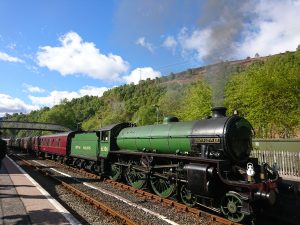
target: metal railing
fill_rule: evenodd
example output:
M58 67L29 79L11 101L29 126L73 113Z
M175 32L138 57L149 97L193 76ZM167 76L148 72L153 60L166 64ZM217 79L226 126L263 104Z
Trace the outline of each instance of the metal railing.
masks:
M253 149L252 154L253 157L257 157L260 163L266 162L267 163L271 166L276 168L281 176L284 178L300 180L300 152L278 151L268 151L254 150Z

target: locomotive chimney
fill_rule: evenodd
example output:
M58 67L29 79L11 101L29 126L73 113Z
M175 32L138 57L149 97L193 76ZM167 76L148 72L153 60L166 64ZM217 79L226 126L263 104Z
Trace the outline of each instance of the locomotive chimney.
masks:
M215 107L211 109L212 113L212 116L213 118L224 117L226 116L226 112L227 108L225 107Z

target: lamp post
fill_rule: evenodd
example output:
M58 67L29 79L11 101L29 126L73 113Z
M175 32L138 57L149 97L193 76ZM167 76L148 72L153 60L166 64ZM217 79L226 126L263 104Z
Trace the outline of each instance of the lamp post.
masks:
M159 106L158 105L154 105L152 106L156 108L156 122L158 125L159 113Z
M102 116L100 115L98 115L98 120L100 120L100 128L102 128Z
M78 122L77 125L77 131L81 131L81 122Z

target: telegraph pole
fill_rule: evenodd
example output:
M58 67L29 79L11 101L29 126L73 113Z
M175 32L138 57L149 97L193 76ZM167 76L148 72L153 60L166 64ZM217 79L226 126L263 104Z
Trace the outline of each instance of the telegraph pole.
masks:
M159 115L159 106L158 105L154 105L152 106L156 108L156 122L158 125Z

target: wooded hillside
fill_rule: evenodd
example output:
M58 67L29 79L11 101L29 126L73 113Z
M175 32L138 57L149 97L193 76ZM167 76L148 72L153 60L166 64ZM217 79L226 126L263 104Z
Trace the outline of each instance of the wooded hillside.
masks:
M177 74L172 74L151 80L142 81L137 85L132 84L119 86L105 92L102 97L87 96L69 101L65 100L51 108L46 107L28 114L20 114L6 115L5 120L44 122L54 123L66 126L72 129L77 129L79 122L83 130L96 130L105 125L121 122L133 122L139 125L152 124L162 121L164 116L175 115L181 120L190 120L199 119L209 115L211 107L225 105L231 114L236 109L252 123L255 129L257 137L293 137L300 128L300 48L295 52L289 52L265 58L250 59L230 62L224 62L209 66L191 69ZM29 134L24 131L19 131L18 136ZM8 135L10 131L6 131Z

